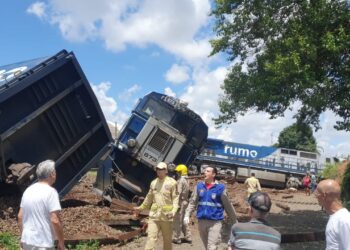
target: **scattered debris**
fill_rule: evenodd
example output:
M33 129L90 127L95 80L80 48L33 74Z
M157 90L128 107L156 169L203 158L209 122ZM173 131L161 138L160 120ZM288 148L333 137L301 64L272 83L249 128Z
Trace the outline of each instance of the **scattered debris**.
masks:
M84 240L97 240L100 245L106 245L115 244L119 246L126 243L132 239L141 235L145 232L147 225L145 218L148 216L148 211L143 211L137 219L133 214L133 208L137 203L130 203L116 199L112 199L109 207L101 205L101 197L92 192L92 185L95 177L88 175L66 195L61 202L63 207L62 213L62 217L64 224L64 232L67 245L73 246ZM315 205L315 200L310 200L310 197L304 197L302 193L288 194L288 190L272 190L264 187L264 191L272 195L273 204L272 213L278 213L288 211L295 206ZM2 197L0 200L0 231L4 231L19 235L19 229L17 223L17 215L20 201L20 197ZM226 182L228 196L231 202L234 206L237 214L238 221L244 222L249 220L248 210L249 206L246 200L246 187L239 183L233 182L230 176L226 179L221 180ZM293 226L297 227L299 222L294 220L290 230L282 232L282 236L283 242L287 243L316 240L322 240L319 232L310 232L315 226L307 229L308 233L294 233ZM191 188L194 188L196 184L202 177L200 176L190 177Z
M279 203L276 203L276 206L281 208L286 211L289 211L290 209L291 208L287 205Z

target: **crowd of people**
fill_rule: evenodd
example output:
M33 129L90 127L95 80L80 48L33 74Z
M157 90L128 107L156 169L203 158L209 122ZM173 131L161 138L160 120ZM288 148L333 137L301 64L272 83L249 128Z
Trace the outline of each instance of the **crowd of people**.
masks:
M159 232L163 237L163 250L172 250L172 244L192 243L191 231L189 225L192 212L196 211L199 235L206 250L217 250L221 240L221 230L225 211L227 215L228 222L232 224L227 249L231 250L238 249L280 249L281 239L281 234L267 223L266 217L271 208L272 202L267 193L262 192L260 184L254 173L245 182L247 189L247 204L249 204L249 211L250 221L243 223L237 221L235 210L228 198L225 185L216 180L217 172L216 167L209 165L204 168L204 180L198 182L191 194L187 177L188 171L186 165L180 164L175 169L175 178L168 177L168 164L161 162L156 165L157 178L151 182L149 191L142 204L133 208L136 216L144 209L150 210L147 231L148 235L144 250L156 249ZM55 162L48 160L39 164L36 170L38 181L27 188L22 196L18 218L21 234L21 248L25 250L38 250L55 249L55 238L57 241L57 249L65 249L64 242L62 224L60 217L61 208L57 191L52 187L56 179ZM308 173L302 181L313 192L319 203L330 216L326 229L326 250L350 250L350 212L342 206L340 185L335 181L329 179L321 181L317 186L316 178ZM306 190L308 196L310 191Z

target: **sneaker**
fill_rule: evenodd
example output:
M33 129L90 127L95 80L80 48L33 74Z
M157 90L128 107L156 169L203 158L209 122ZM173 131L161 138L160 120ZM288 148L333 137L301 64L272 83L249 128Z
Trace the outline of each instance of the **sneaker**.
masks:
M181 244L181 239L173 239L172 242L176 244Z

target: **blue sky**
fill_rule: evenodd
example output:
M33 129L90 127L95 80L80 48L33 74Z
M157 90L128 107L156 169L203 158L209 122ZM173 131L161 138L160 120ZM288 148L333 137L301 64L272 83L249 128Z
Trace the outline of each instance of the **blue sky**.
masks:
M212 27L213 20L208 16L211 6L211 0L57 0L37 1L25 0L19 1L3 0L0 19L1 43L0 65L4 65L40 57L53 55L62 49L74 52L98 98L107 120L122 125L127 118L131 109L138 98L151 91L155 91L175 96L187 101L190 107L200 114L210 127L210 136L230 141L259 145L269 145L277 140L279 132L285 127L293 123L293 112L286 112L285 117L274 120L268 119L268 114L252 112L240 118L239 122L216 130L211 118L218 116L217 100L222 91L220 87L227 72L228 63L223 55L217 55L209 58L210 48L209 40L213 38ZM321 153L328 155L349 154L350 140L350 133L338 132L332 128L336 119L332 113L326 112L321 118L321 125L323 129L315 134Z

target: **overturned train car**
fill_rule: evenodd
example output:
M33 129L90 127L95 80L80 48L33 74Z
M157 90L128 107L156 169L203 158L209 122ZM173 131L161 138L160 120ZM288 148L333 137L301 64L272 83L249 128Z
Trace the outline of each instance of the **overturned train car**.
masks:
M96 98L74 54L64 50L51 57L42 58L0 67L0 186L0 193L5 194L11 193L36 181L35 172L35 165L46 159L56 160L57 180L55 186L61 196L65 195L81 177L105 155L109 152L112 139L106 122Z
M200 153L207 138L208 132L208 128L200 116L187 107L187 104L176 98L155 92L151 92L139 100L132 112L130 117L121 130L116 140L111 154L108 159L102 162L97 176L96 189L103 193L107 198L114 197L135 201L145 196L149 188L150 182L156 177L155 166L161 161L175 165L180 163L190 165L196 157Z

